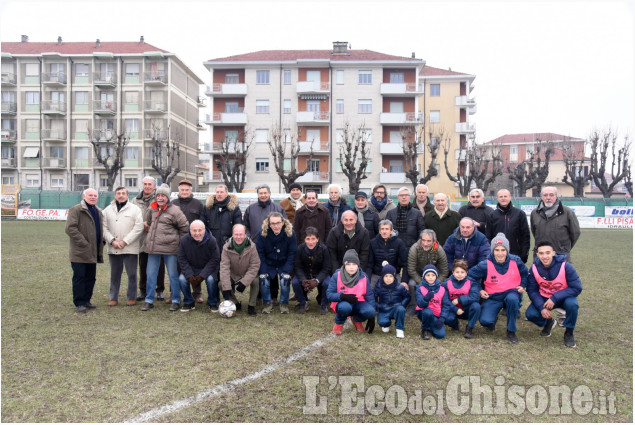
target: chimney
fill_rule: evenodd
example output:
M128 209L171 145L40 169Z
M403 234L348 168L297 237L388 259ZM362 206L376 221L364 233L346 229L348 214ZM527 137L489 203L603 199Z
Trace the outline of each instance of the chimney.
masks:
M60 36L58 36L57 43L59 45L63 44L62 43L62 37Z
M96 43L95 47L100 47L100 39L96 39Z
M24 43L28 42L28 35L21 35L21 42Z
M348 51L348 42L343 42L335 41L337 42L333 42L333 49L332 54L346 55L349 54Z
M411 57L411 58L415 59L415 52L412 52Z
M144 43L144 37L142 34L140 37L140 43Z

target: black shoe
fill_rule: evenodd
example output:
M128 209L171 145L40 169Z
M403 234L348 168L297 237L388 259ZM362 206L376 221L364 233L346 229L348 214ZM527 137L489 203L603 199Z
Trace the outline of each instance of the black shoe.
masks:
M457 323L456 327L451 327L451 329L452 331L457 333L460 332L460 328L458 324Z
M422 333L422 338L425 340L429 340L431 339L431 335L430 331L426 330L423 330Z
M473 332L473 328L467 326L464 335L464 337L468 339L472 339L474 337Z
M573 330L567 328L564 335L564 344L566 347L575 348L576 344L573 333Z
M297 304L296 306L296 310L298 314L305 314L307 310L306 304Z
M219 305L208 305L209 308L212 313L217 313L219 311L218 306Z
M152 303L145 302L141 308L141 311L146 311L150 309L154 308L154 304Z
M195 303L190 303L188 304L184 304L182 308L179 310L182 312L187 312L191 311L195 309Z
M175 303L173 302L170 307L169 310L170 311L176 311L180 309L180 303Z
M255 307L251 306L248 306L248 315L253 317L257 315Z
M321 306L320 311L320 315L326 315L328 312L328 307L326 306Z
M242 309L242 303L238 301L235 302L236 310L237 311L241 311Z
M138 295L140 296L136 297L136 301L144 301L146 296L147 295Z
M508 339L510 343L516 344L519 343L519 340L516 335L515 332L507 331L507 339Z
M489 326L484 326L485 330L488 332L493 333L495 331L496 325L494 324Z
M86 308L89 309L96 309L96 305L93 304L89 302L88 301L85 305Z
M75 311L76 313L85 314L87 311L86 307L82 305L78 306L77 306Z
M540 336L544 337L548 337L551 335L553 330L557 324L557 322L553 319L548 319L546 325L545 325L540 333Z
M165 299L162 292L157 292L156 295L156 299L159 301L164 301Z

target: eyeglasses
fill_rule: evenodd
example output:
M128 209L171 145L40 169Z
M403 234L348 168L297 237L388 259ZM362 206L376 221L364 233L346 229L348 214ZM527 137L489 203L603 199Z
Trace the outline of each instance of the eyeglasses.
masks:
M381 191L377 191L373 193L378 194L382 194L382 195L386 193L382 191L380 192Z

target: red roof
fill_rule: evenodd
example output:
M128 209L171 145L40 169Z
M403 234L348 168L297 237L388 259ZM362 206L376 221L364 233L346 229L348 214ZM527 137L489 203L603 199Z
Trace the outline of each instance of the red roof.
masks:
M520 134L508 134L484 143L489 144L500 144L504 145L513 144L529 143L537 141L560 141L565 140L577 142L583 142L583 139L552 133L524 133Z
M333 54L331 50L267 50L243 54L230 56L222 58L210 59L209 62L264 62L268 61L283 62L302 60L319 60L342 61L411 61L414 63L422 63L422 59L414 59L410 57L404 57L385 54L368 50L348 50L346 54Z
M157 51L164 53L170 53L147 43L135 42L113 42L101 41L99 47L96 46L96 42L63 42L59 44L56 42L3 42L1 47L3 52L9 53L15 55L39 55L46 52L56 52L62 55L92 55L93 53L106 52L117 54L143 54L144 52Z
M471 75L468 74L437 68L426 65L422 69L419 74L421 76L452 76Z

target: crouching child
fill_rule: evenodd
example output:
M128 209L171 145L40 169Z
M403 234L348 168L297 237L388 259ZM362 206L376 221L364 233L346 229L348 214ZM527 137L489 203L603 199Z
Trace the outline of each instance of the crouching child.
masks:
M441 284L438 280L438 271L434 265L426 265L423 270L423 280L421 284L416 287L415 292L417 304L416 310L417 316L421 322L421 338L429 341L431 334L438 339L445 338L445 329L444 324L451 306L446 289Z
M458 319L468 320L468 322L465 330L464 337L469 339L473 338L473 330L480 316L481 308L480 301L480 286L473 284L467 279L468 269L468 264L465 260L459 259L454 261L452 268L452 274L449 278L443 285L448 293L448 297L451 303L449 312L445 323L456 332L460 331Z
M376 285L375 293L377 304L377 322L381 327L384 334L389 332L392 320L395 320L396 338L404 338L404 333L405 329L404 325L406 309L411 299L409 290L397 282L399 277L396 272L396 268L384 261L381 276Z

